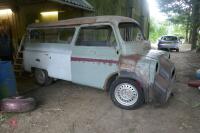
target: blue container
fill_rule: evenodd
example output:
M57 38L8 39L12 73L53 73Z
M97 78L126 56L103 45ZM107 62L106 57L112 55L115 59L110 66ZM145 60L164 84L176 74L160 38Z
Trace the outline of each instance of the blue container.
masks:
M16 81L12 65L10 61L0 61L0 99L12 96L16 96L17 95L16 86Z
M6 44L7 45L3 44L5 45L0 44L0 55L4 57L9 57L11 54L11 50L10 45Z
M196 72L196 78L200 80L200 70L199 68Z

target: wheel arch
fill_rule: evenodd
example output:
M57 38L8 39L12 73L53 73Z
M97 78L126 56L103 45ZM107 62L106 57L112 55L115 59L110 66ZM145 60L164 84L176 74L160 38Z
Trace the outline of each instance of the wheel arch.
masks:
M106 92L109 92L110 90L111 85L116 79L120 78L134 80L136 82L137 86L141 88L144 95L146 98L146 92L144 91L144 87L138 76L134 73L129 72L125 72L121 71L122 72L117 73L119 72L116 72L110 75L107 79L104 85L104 90L105 88Z
M36 71L34 70L38 68L35 67L31 67L31 72L32 72Z
M31 72L33 72L37 69L43 70L48 74L49 74L47 69L34 67L31 67Z
M113 73L110 75L109 75L104 84L104 90L107 92L109 92L111 84L116 80L119 75L116 71L115 73Z

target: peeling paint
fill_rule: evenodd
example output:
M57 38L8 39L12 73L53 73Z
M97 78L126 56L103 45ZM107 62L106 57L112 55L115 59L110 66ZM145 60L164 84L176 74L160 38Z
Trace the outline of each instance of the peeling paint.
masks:
M171 63L169 59L167 59L165 54L163 52L162 54L158 52L157 54L155 51L150 51L145 55L137 55L122 56L120 57L119 66L120 72L121 70L120 76L124 77L128 77L134 79L139 82L144 91L145 95L146 102L155 101L162 104L166 102L167 102L168 99L172 90L171 87L175 79L175 67L173 63ZM155 65L159 64L158 65L158 66ZM153 77L153 79L150 78Z

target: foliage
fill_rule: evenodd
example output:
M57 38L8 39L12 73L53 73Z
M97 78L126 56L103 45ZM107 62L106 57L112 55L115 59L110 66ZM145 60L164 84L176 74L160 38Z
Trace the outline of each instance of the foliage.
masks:
M164 12L168 14L169 18L168 20L172 22L173 24L177 25L181 25L183 26L182 30L184 30L186 37L187 38L188 38L187 35L189 34L187 34L190 27L189 25L191 24L190 18L191 18L192 7L191 0L175 0L177 1L173 0L158 0L159 5L162 12Z
M150 40L153 44L154 43L162 36L167 34L167 23L166 22L162 23L159 24L158 22L157 24L155 20L151 20L150 23Z
M189 30L190 30L190 41L192 44L192 48L195 48L197 43L197 31L198 27L200 27L199 19L200 17L200 4L199 0L157 0L159 4L161 11L167 13L170 18L169 20L174 23L176 24L180 24L185 25L186 37Z
M180 36L184 37L185 35L185 29L186 29L185 25L181 24L175 24L173 27L173 31L174 35Z
M190 13L192 8L192 4L191 0L158 0L159 5L162 12L169 13L175 13L182 14L186 14Z
M168 20L175 24L182 24L186 25L189 21L189 24L191 22L189 18L190 18L189 14L185 14L181 13L182 14L178 14L170 15L168 19Z

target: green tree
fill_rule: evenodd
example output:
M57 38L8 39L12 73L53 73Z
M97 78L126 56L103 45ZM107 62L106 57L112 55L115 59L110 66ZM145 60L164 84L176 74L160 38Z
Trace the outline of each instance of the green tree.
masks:
M193 50L195 47L196 49L197 41L197 34L198 36L197 30L199 26L200 28L200 16L199 12L200 8L200 1L198 0L158 0L158 1L161 11L167 13L170 19L169 19L171 22L181 24L185 26L186 35L186 39L188 39L188 32L190 36L190 38L189 40L192 45Z
M178 30L175 30L179 32L177 33L180 33L183 37L185 33L185 38L188 43L189 37L188 38L189 34L190 26L191 22L189 18L191 17L187 14L183 14L181 15L175 15L171 16L168 20L172 22L175 26L174 28ZM179 27L176 27L177 26Z
M167 34L167 26L168 26L167 22L160 23L160 24L155 21L156 20L151 19L150 22L150 40L153 44L154 43L162 36Z

